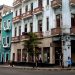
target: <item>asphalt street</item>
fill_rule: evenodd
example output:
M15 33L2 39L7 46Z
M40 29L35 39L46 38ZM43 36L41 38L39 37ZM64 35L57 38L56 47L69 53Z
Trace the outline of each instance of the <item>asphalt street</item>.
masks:
M20 69L8 68L0 68L0 75L75 75L75 71L52 71L42 70L44 71L38 70L28 70Z

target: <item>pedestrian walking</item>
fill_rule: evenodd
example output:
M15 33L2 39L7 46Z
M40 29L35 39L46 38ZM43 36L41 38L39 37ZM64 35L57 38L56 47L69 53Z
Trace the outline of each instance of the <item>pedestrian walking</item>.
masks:
M71 67L72 63L72 61L70 57L68 57L68 67Z

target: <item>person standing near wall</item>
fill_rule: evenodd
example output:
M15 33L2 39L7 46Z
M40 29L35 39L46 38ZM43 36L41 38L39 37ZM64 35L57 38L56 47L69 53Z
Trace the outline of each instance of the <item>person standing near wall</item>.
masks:
M70 57L68 57L68 67L71 67L72 63L72 61Z

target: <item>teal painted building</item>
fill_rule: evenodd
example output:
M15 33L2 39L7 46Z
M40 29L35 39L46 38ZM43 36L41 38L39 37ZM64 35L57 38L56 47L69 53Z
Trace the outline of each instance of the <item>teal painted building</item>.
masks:
M6 62L10 61L10 56L11 48L11 44L12 30L12 24L13 12L9 12L5 14L2 18L2 28L1 26L2 30L2 31L1 35L2 37L1 40L2 38L1 45L1 49L0 58L1 62L3 62L8 63Z

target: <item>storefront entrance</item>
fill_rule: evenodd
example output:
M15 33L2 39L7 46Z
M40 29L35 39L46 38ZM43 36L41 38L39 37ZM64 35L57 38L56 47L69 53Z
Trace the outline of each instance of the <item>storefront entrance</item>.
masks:
M61 47L55 47L55 64L61 66L62 64L62 51Z
M75 64L75 40L72 40L71 43L71 53L72 63Z
M58 65L61 66L62 66L62 50L61 45L61 41L54 41L53 43L54 51L55 56L54 54L55 58L55 65L57 65L58 67Z

